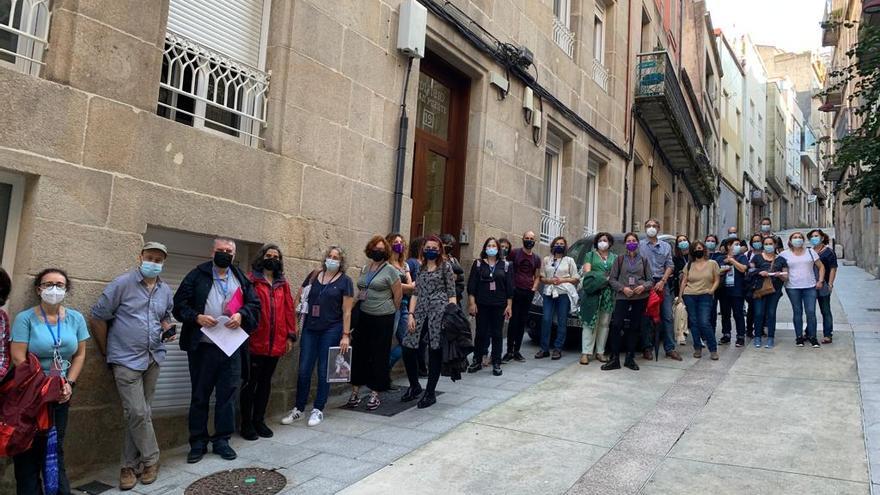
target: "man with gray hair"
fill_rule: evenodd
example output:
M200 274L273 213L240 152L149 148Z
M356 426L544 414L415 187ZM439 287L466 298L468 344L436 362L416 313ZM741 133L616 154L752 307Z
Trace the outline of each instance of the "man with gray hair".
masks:
M674 295L667 285L674 269L671 244L658 240L660 225L658 220L651 218L645 222L645 230L647 238L640 241L639 250L641 256L647 260L654 284L652 290L663 295L663 300L661 308L662 341L667 358L679 361L683 360L675 348L676 344L673 335L673 319L672 304ZM644 332L644 345L643 358L652 359L653 340L648 332ZM644 319L647 327L648 318Z
M219 330L234 332L240 328L249 333L256 329L260 315L260 302L252 284L245 274L233 263L236 251L235 241L225 238L216 238L213 243L212 260L198 265L182 281L174 297L174 317L183 323L180 339L181 349L187 351L192 392L188 418L190 451L187 457L187 463L198 463L207 451L207 442L213 443L213 451L227 461L238 457L228 441L235 430L235 399L241 376L241 346L228 356L202 329L217 327L222 318L225 322ZM209 404L211 393L215 393L214 434L209 437L208 428Z

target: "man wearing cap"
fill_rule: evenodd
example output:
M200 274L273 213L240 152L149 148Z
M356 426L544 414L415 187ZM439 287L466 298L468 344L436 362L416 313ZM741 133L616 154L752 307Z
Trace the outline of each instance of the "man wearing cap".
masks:
M90 325L96 342L112 371L121 401L125 420L125 432L122 453L119 489L127 491L137 484L139 473L141 484L151 484L157 479L159 464L159 450L151 418L151 405L160 368L166 353L164 342L175 340L175 335L162 340L162 333L172 327L173 294L170 287L159 277L167 255L167 248L159 242L146 242L137 258L137 266L114 279L105 289L91 311Z

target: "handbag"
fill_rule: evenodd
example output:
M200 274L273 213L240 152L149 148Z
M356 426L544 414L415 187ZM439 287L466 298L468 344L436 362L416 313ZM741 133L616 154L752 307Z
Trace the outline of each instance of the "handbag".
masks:
M759 288L755 290L753 294L753 298L756 299L762 298L775 292L776 289L773 283L772 277L768 277L764 278L762 284ZM775 261L774 259L770 266L770 272L772 272Z

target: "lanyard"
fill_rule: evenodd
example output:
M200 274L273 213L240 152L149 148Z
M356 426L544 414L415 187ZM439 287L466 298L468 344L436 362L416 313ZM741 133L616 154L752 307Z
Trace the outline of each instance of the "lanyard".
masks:
M493 265L489 265L487 262L487 266L489 267L490 276L490 279L494 279L494 274L496 269L498 265L498 261L496 259L496 263Z
M40 307L41 315L42 315L44 324L49 331L54 343L54 348L56 349L60 348L61 342L61 320L60 311L57 317L56 325L57 335L53 331L51 326L48 321L47 316L41 305Z
M342 273L336 273L330 280L325 283L322 283L319 278L315 277L317 282L321 289L316 293L315 300L320 304L320 298L325 289L330 286L336 281L338 280ZM323 273L326 274L326 272Z
M229 271L228 267L225 275L225 279L220 278L216 268L211 268L214 276L214 280L218 285L222 293L224 301L227 299L229 290L228 288L229 280Z
M552 278L556 278L556 275L561 265L564 258L558 258L560 259L552 261L552 266L554 266L555 267Z
M384 269L385 265L385 263L384 263L374 272L373 272L371 276L369 276L366 282L366 285L364 289L365 291L368 290L374 278Z

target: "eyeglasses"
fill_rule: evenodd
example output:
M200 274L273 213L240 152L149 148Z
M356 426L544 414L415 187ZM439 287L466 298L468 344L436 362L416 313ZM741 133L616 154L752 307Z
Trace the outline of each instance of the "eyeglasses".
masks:
M62 282L43 282L39 284L40 288L45 290L50 288L55 287L62 289L66 289L66 283Z

